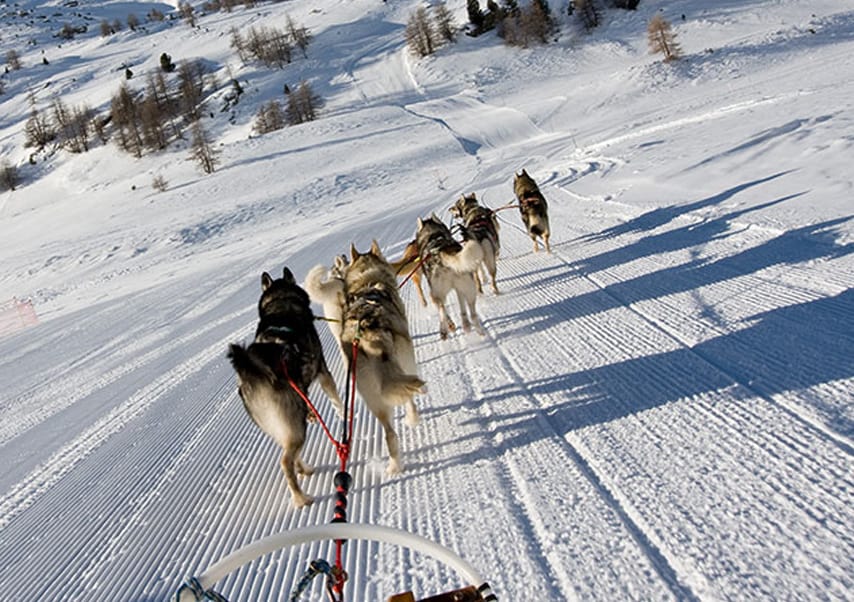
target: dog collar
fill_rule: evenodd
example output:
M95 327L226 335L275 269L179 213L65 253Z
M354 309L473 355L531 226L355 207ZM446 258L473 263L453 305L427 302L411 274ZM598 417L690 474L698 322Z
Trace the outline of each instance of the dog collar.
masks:
M270 326L264 329L265 333L275 336L281 336L291 334L295 331L287 326Z

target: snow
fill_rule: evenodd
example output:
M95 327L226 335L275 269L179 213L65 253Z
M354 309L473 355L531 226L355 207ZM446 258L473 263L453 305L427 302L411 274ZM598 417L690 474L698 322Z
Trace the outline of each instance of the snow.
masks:
M318 426L311 426L304 456L319 469L302 483L315 505L293 510L274 447L241 408L226 346L253 336L261 273L289 266L301 280L313 266L377 239L389 257L397 257L414 234L417 217L435 212L449 222L448 205L472 190L492 208L512 201L512 173L526 167L550 201L553 253L534 253L515 211L502 211L499 289L478 298L486 336L458 333L441 342L435 308L421 306L410 283L402 289L427 394L418 398L423 423L411 429L397 416L406 471L391 478L383 473L387 457L379 423L359 406L351 469L349 521L403 529L447 546L484 574L500 600L849 599L854 588L854 234L851 159L854 154L854 9L834 0L642 1L637 11L606 10L603 25L588 34L562 13L557 41L527 49L508 48L492 35L460 39L425 59L407 53L402 30L417 4L408 0L339 0L324 4L295 0L200 16L195 30L176 20L102 38L97 23L175 5L155 2L17 3L0 5L0 45L18 50L25 68L5 75L0 104L0 152L25 178L17 191L0 193L0 312L14 298L32 302L39 324L0 332L0 598L5 600L148 601L169 599L185 579L260 537L331 520L337 457ZM30 157L23 135L31 90L44 110L55 97L105 110L130 66L140 87L162 54L206 60L221 82L203 121L221 153L218 171L206 176L189 160L185 141L137 160L107 144L77 156L62 151ZM348 600L380 600L411 588L420 597L463 586L457 576L431 559L395 546L353 541L345 549ZM319 543L263 556L215 585L230 600L285 599L313 557L332 558L331 544ZM231 27L284 24L285 14L309 28L314 38L307 53L282 70L240 63L228 42ZM256 108L306 78L325 102L319 120L262 136L251 136ZM672 22L686 57L669 65L647 51L646 22L660 10ZM319 324L326 355L342 392L345 371L327 327ZM247 90L233 111L220 112L231 72ZM89 33L60 44L52 35L67 21L89 23ZM337 428L329 402L313 389L312 396ZM465 3L451 4L458 23L466 21ZM151 188L155 174L169 182L165 193ZM319 582L304 599L322 599Z

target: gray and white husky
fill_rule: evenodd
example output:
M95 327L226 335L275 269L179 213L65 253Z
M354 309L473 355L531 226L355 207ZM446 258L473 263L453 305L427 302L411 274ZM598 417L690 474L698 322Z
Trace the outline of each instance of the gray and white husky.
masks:
M311 504L313 500L300 489L296 474L310 475L314 471L302 460L301 451L305 441L309 409L304 401L291 385L291 381L305 393L315 378L339 411L343 411L343 406L325 360L320 340L316 330L308 294L297 284L291 271L285 266L282 278L274 280L266 271L261 276L262 293L258 304L259 318L254 341L247 347L237 344L230 344L228 355L237 374L238 391L247 412L258 427L283 448L280 463L296 508Z
M446 309L446 297L451 290L455 291L459 302L463 329L468 332L473 326L479 334L484 334L476 308L477 288L474 274L483 259L483 248L477 241L472 239L459 243L454 239L450 229L433 213L429 218L419 218L416 233L416 240L422 262L422 270L428 282L431 298L437 307L439 312L441 338L445 339L454 327Z
M399 439L393 426L394 408L401 405L405 407L407 425L414 426L419 422L419 414L413 398L424 390L425 382L418 377L413 343L409 331L404 305L399 295L395 272L382 254L378 242L374 241L368 253L360 253L351 244L351 258L341 271L342 290L335 276L324 278L320 268L314 268L309 274L320 275L306 280L307 290L314 300L324 305L327 316L340 315L341 322L338 336L342 352L346 358L353 358L354 345L356 350L356 388L370 410L383 426L390 459L386 470L389 475L402 472Z
M494 213L490 208L480 205L474 192L467 195L462 195L450 209L451 214L460 221L460 228L463 240L475 240L481 245L483 253L483 260L480 265L484 272L483 282L487 277L491 279L491 287L494 293L499 294L496 279L497 261L500 250L499 235L499 226ZM482 293L482 282L480 274L477 270L475 274L478 290Z

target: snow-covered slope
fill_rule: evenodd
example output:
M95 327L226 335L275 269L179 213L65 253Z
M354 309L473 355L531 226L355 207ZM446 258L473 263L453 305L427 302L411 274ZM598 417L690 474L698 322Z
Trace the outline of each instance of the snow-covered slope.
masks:
M852 193L854 10L831 0L641 2L638 11L607 10L602 26L587 34L553 2L560 26L556 42L527 49L506 48L494 36L466 37L419 61L405 51L403 28L415 4L404 0L316 3L296 0L201 16L195 29L175 20L101 39L96 23L171 8L166 2L21 3L1 6L0 43L19 52L25 68L5 75L0 104L0 149L25 177L20 189L0 194L0 306L13 298L31 301L38 325L6 328L0 339L0 600L150 601L167 599L187 577L262 536L331 520L337 457L320 429L312 425L304 456L319 469L303 482L315 505L293 510L273 445L249 420L237 396L226 344L252 337L261 273L289 266L298 278L355 244L364 251L374 238L394 258L414 234L417 217L445 211L459 194L473 191L492 208L512 200L512 173L524 167L537 179L550 203L553 254L534 253L515 210L501 211L500 294L479 297L486 335L460 334L440 342L436 310L420 306L410 283L403 288L420 369L430 391L418 399L424 421L413 429L399 421L406 472L386 477L384 441L376 420L358 408L349 520L404 529L454 549L488 578L500 600L847 599L854 585L854 329ZM178 58L203 58L223 83L203 121L222 152L217 172L203 176L182 145L136 160L108 144L77 156L58 151L30 165L22 140L30 90L43 108L56 96L105 110L130 65L136 83L164 52ZM374 601L411 588L419 597L460 586L458 578L435 561L393 546L351 541L346 548L347 600ZM325 542L263 557L215 586L231 600L285 600L311 559L333 555ZM314 36L307 53L281 71L241 64L228 42L231 27L282 24L289 14ZM305 78L325 100L320 120L250 138L256 106ZM646 23L659 10L673 23L686 57L669 65L647 52ZM218 112L230 71L247 90L232 112ZM60 44L50 35L72 17L90 23L88 34ZM328 360L343 391L345 371L326 325L319 325ZM165 193L151 189L156 174L170 183ZM467 14L461 3L449 5L461 24ZM312 390L324 414L333 417L326 399ZM323 599L319 582L304 599Z

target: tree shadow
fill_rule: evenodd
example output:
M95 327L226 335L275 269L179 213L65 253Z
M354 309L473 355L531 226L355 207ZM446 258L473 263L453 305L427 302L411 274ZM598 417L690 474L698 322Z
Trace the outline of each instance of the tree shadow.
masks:
M470 464L524 447L553 434L562 437L576 430L608 423L672 403L688 404L699 397L710 394L725 395L730 401L754 403L757 398L797 392L797 399L789 399L781 412L817 418L827 429L845 437L854 437L854 416L850 394L820 399L804 394L809 388L854 378L854 324L843 317L854 315L854 288L837 295L754 315L754 325L694 346L622 361L591 369L498 385L484 391L483 397L435 409L436 414L462 411L460 424L479 426L467 435L431 444L434 448L468 443L471 451L437 460L407 462L414 475ZM556 402L515 412L489 414L490 430L481 425L485 418L475 410L481 405L497 408L512 398L549 398ZM852 454L854 449L837 439L826 435L826 440ZM484 436L487 431L502 434L497 438ZM422 413L429 418L431 409Z
M492 319L491 324L519 323L519 327L501 335L510 336L535 329L547 329L561 322L599 313L636 303L694 290L757 272L776 265L798 265L821 259L826 260L841 258L854 252L854 242L841 245L834 243L837 235L833 229L853 219L844 217L787 231L774 238L730 256L710 261L698 259L619 282L570 298L557 301ZM660 239L672 236L677 242L672 243L687 247L709 239L711 233L720 231L719 219L693 228L685 228L661 235ZM577 271L552 274L538 283L539 287L548 287L563 280L578 277ZM623 261L628 261L635 256L627 251ZM669 243L659 240L657 248L667 247ZM692 243L688 241L696 236Z
M793 171L789 170L775 174L733 187L715 195L683 205L656 208L630 220L597 233L592 233L580 238L584 240L595 241L633 233L649 232L667 224L682 216L701 209L721 204L737 194L753 187L781 177ZM743 213L750 210L738 212Z

